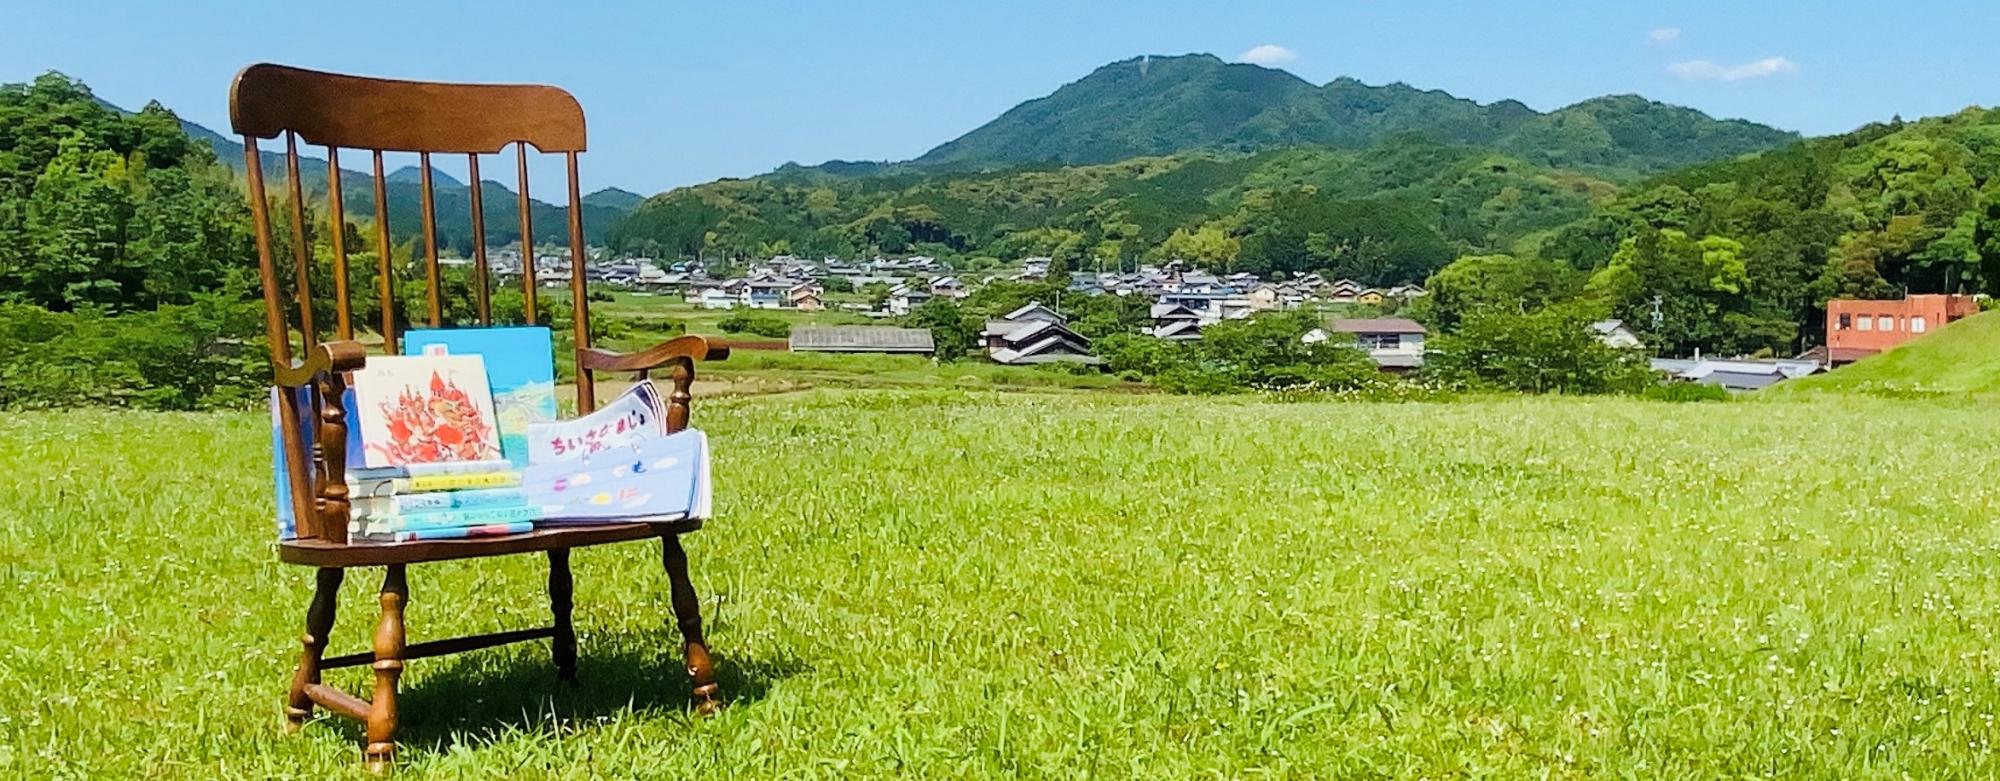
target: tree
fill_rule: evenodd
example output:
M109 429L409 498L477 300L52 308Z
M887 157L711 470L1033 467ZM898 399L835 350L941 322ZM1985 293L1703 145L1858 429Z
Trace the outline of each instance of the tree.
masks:
M965 313L954 300L944 298L934 298L912 310L903 320L905 327L924 328L931 331L935 346L937 359L941 361L953 361L965 356L975 345L981 328L979 320Z
M1441 330L1453 330L1468 315L1488 311L1521 312L1536 310L1555 302L1573 299L1582 292L1585 276L1569 266L1555 261L1499 255L1463 256L1431 276L1426 285L1429 294L1414 301L1409 314Z
M1511 312L1495 309L1471 313L1456 332L1434 338L1422 373L1426 376L1455 386L1498 388L1538 393L1585 393L1634 392L1651 383L1651 374L1641 354L1609 347L1587 326L1602 314L1586 305L1564 304L1529 312Z

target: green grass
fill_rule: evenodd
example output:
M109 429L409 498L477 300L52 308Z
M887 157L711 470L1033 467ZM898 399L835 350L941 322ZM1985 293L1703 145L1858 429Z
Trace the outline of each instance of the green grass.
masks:
M857 300L853 296L844 294L830 297L827 310L807 311L788 309L728 310L700 308L686 302L679 293L666 293L650 296L621 291L613 293L615 301L591 303L592 316L622 319L641 324L658 321L669 321L682 324L688 333L760 340L770 338L746 334L734 334L723 331L718 323L731 316L745 313L782 320L796 327L803 325L883 324L881 320L873 320L838 308L839 303Z
M2000 314L1983 313L1953 323L1895 348L1823 374L1785 383L1775 387L1783 395L1809 394L1827 391L1897 397L1989 396L2000 393L2000 362L1993 359L2000 351Z
M558 689L541 643L413 662L404 678L404 778L1081 778L1993 778L2000 697L2000 524L2000 418L1972 406L1842 397L1759 404L1659 404L1634 400L1492 399L1442 404L1295 403L1105 394L1001 394L936 391L828 391L707 401L695 414L717 443L717 519L687 542L732 707L712 720L687 716L655 547L630 543L576 553L583 687ZM0 775L39 778L359 777L356 727L331 718L282 736L279 712L312 577L275 561L268 517L267 434L261 414L0 414L0 570L13 597L0 627ZM518 557L413 567L409 619L415 640L544 621L540 558ZM365 648L377 571L350 573L332 650ZM363 672L344 669L329 679L360 692Z

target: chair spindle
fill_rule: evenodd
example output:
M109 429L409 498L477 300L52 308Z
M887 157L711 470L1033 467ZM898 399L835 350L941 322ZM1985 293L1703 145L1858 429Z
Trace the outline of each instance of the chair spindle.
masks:
M443 319L442 315L441 278L435 221L435 210L430 158L430 152L420 152L420 163L422 226L425 243L429 325L434 328L441 327Z
M290 209L292 232L291 240L295 262L297 302L300 310L302 349L308 350L317 343L317 334L314 324L309 277L311 262L306 236L306 222L304 214L304 199L295 132L286 131L286 162L291 200Z
M474 280L476 313L481 326L490 326L492 322L490 309L489 274L483 211L482 185L479 168L479 157L477 153L469 153L467 157L470 183L470 203L474 260Z
M518 187L517 192L520 224L521 268L524 302L524 322L531 325L536 323L537 297L536 260L533 236L532 213L530 206L527 147L527 142L517 142L517 173Z
M578 179L578 157L576 151L566 151L566 170L569 199L568 218L571 264L572 320L579 367L583 364L582 353L590 348L589 319L586 285L586 251L583 231L580 186ZM592 374L587 371L577 371L576 376L579 414L588 414L595 410L594 384Z
M328 161L328 197L330 240L333 258L333 267L337 317L337 338L344 340L353 339L349 285L348 259L345 243L345 220L338 154L338 147L329 145L327 149Z
M394 301L393 267L391 253L390 229L387 210L383 152L378 149L372 151L373 175L373 190L375 213L378 267L378 289L381 305L381 331L387 353L393 355L398 353L398 340L394 317L395 306Z

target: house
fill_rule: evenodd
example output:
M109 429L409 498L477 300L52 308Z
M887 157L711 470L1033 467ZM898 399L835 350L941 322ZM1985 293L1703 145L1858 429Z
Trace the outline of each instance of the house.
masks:
M957 300L966 298L971 293L968 289L958 278L951 276L942 276L930 281L930 291L933 296Z
M1362 290L1353 297L1353 302L1362 304L1375 305L1383 303L1387 297L1386 291L1375 288L1368 288Z
M696 290L691 290L689 294L689 300L701 309L734 309L741 301L740 297L730 294L720 287L706 287Z
M936 353L933 335L928 329L885 326L801 326L793 329L789 337L789 350L795 352L874 353L930 355Z
M1420 323L1404 318L1342 318L1333 320L1329 325L1330 332L1350 334L1359 348L1365 351L1384 369L1398 372L1422 366L1425 348L1426 329Z
M1700 358L1686 359L1672 359L1656 358L1650 362L1653 369L1677 380L1719 386L1731 392L1745 392L1757 390L1788 380L1809 375L1822 369L1821 364L1814 360L1791 359L1768 360Z
M1607 319L1591 323L1589 327L1599 340L1608 346L1619 349L1635 349L1642 346L1642 342L1636 334L1628 328L1618 319Z
M804 311L816 311L824 308L825 304L818 285L806 284L799 284L788 291L786 299L786 307Z
M1200 338L1200 329L1205 324L1203 314L1183 304L1175 303L1155 303L1150 309L1149 313L1155 324L1146 333L1157 338L1176 341L1188 341Z
M933 296L927 286L912 285L905 283L892 289L886 302L886 307L889 313L896 316L906 315L931 300Z
M1279 289L1276 285L1267 283L1257 285L1248 291L1244 297L1252 310L1263 311L1278 309L1281 303Z
M1101 360L1089 354L1090 344L1088 339L1067 328L1067 318L1037 301L1033 301L1007 314L1003 319L988 321L981 337L992 360L1004 364L1025 364L1063 362L1095 364Z
M1826 303L1827 358L1830 365L1844 364L1897 346L1922 334L1978 312L1978 302L1973 296L1941 294L1907 295L1901 300L1833 299Z

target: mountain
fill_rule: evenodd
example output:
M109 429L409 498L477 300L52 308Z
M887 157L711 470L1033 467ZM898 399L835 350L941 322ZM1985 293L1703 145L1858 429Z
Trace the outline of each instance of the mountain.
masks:
M582 196L582 203L588 206L593 206L624 211L628 211L636 207L645 200L645 196L616 187L608 187Z
M464 182L432 166L433 190L440 246L467 254L471 248L470 189ZM398 243L421 237L421 168L408 164L384 175L392 237ZM519 240L518 199L513 189L489 179L481 184L488 246L496 246ZM585 235L591 244L601 244L611 225L637 205L640 196L615 188L607 188L584 198ZM342 157L343 204L350 219L366 219L373 215L372 175L347 167L367 160L366 154L350 151ZM245 168L244 148L240 141L184 119L180 124L189 137L211 145L220 161L239 172ZM537 242L560 242L567 233L566 208L531 197L530 208ZM284 192L286 164L281 145L259 143L260 162L270 192ZM326 190L327 165L323 157L313 157L302 147L300 157L300 178L303 189L322 197Z
M1441 143L1488 146L1533 163L1590 168L1625 179L1687 164L1762 150L1797 140L1796 134L1741 120L1716 120L1696 110L1657 103L1629 95L1593 99L1543 114L1513 100L1482 104L1437 90L1420 90L1401 83L1373 86L1345 77L1318 87L1287 72L1249 64L1225 62L1211 54L1140 57L1108 64L1048 95L1022 103L989 122L914 159L913 166L937 170L995 169L1031 163L1094 164L1201 149L1252 152L1307 144L1361 150L1399 133L1422 133Z
M417 166L411 165L398 168L385 176L385 183L414 185L421 187L422 177L422 169ZM467 188L464 183L433 166L431 170L433 190L443 188Z
M1620 191L1617 184L1581 173L1531 163L1483 148L1441 144L1423 136L1404 134L1362 150L1306 145L1249 154L1201 151L1083 166L1021 166L1000 171L930 172L907 168L896 174L850 179L798 166L749 180L726 180L679 189L649 199L611 230L607 241L615 248L673 256L712 252L745 256L786 252L811 256L909 252L967 258L1054 255L1086 268L1101 258L1126 263L1142 257L1157 258L1179 251L1161 246L1178 234L1209 228L1237 237L1256 235L1280 193L1307 192L1342 219L1379 224L1383 229L1352 237L1352 248L1325 241L1324 255L1367 254L1390 242L1413 237L1431 248L1420 263L1352 269L1352 275L1372 284L1416 281L1459 252L1504 252L1528 237L1579 220ZM1272 259L1252 256L1246 243L1242 269L1256 268Z

